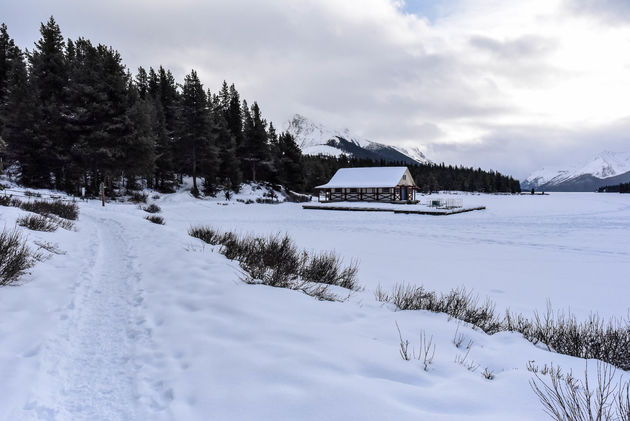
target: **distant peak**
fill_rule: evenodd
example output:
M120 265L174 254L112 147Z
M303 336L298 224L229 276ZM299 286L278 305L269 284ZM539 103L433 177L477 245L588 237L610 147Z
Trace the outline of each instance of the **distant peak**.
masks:
M310 119L302 114L296 113L289 120L287 129L293 136L305 155L312 155L321 154L338 156L342 154L363 158L395 162L420 163L426 163L430 162L418 147L406 149L387 145L365 139L352 133L350 129L333 129Z
M604 150L589 160L576 164L568 165L563 169L541 169L534 172L527 178L527 182L534 187L545 185L556 185L576 179L583 176L591 176L601 180L630 172L630 153Z

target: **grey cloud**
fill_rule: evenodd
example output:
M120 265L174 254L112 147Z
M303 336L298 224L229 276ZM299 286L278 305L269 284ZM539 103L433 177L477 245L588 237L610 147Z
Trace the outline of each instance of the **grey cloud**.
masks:
M433 144L429 150L429 156L439 161L456 162L475 167L490 168L513 175L517 178L524 179L533 171L542 168L562 168L592 159L595 155L605 150L620 151L627 151L630 143L630 117L596 128L565 128L547 125L532 126L513 125L505 126L479 125L490 133L477 143L467 144L448 143L444 144Z
M610 24L626 24L630 23L630 3L626 0L565 0L565 7L572 13L583 15L589 15L606 22Z
M555 42L549 39L534 35L523 36L512 40L501 41L491 38L477 35L470 38L470 44L476 48L490 53L501 59L508 60L519 60L538 59L542 56L546 55L555 49Z
M14 2L3 7L3 18L9 26L9 31L22 47L30 47L38 37L39 23L54 14L66 37L75 38L81 36L110 45L119 50L130 69L162 65L173 70L179 82L192 67L198 70L207 88L216 91L223 79L235 83L244 98L259 101L266 117L280 127L288 117L297 112L333 127L345 127L375 141L401 145L414 141L432 146L435 159L522 174L537 167L540 156L531 151L547 150L546 156L559 156L570 147L569 138L585 149L590 144L575 133L566 133L552 127L507 127L483 126L491 134L474 145L436 144L451 122L476 121L481 128L482 122L519 113L518 104L510 103L497 80L539 88L564 76L545 61L556 46L552 39L531 35L502 40L481 36L470 37L470 49L465 52L434 48L429 54L422 37L397 39L390 27L369 20L341 17L317 1L268 0L264 2L249 0L180 1L152 0L93 2L78 0L34 0L25 5ZM484 61L475 60L482 54Z

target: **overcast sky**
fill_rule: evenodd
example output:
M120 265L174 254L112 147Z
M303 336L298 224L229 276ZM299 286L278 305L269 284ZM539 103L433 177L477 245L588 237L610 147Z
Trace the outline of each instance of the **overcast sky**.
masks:
M207 88L217 90L222 80L235 83L244 98L258 101L267 119L281 128L291 115L299 113L331 127L344 128L369 139L398 146L420 146L432 160L498 170L522 178L540 167L562 166L584 160L603 150L630 151L630 0L451 0L447 1L399 0L112 0L95 2L88 0L0 0L0 19L8 25L10 34L21 47L31 48L39 36L39 24L53 14L66 38L86 37L96 43L105 43L120 51L129 69L163 65L171 69L179 81L194 67Z

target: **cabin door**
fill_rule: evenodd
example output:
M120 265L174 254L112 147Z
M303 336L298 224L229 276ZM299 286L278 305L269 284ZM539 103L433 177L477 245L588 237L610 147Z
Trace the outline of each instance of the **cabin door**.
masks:
M401 199L402 201L406 201L407 199L407 191L406 187L401 187Z

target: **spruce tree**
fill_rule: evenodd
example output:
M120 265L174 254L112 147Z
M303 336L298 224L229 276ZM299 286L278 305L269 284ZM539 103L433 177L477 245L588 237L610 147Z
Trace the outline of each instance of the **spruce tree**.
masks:
M243 122L243 140L241 150L241 158L245 165L250 167L252 181L257 181L256 174L262 175L261 179L268 179L271 171L271 165L269 153L268 136L266 129L266 122L262 117L259 106L255 101L250 110L248 109L246 101L243 101L242 113L244 117Z
M229 88L229 103L226 110L226 120L228 129L234 138L237 150L239 152L243 142L243 121L244 117L241 110L241 103L240 96L233 83Z
M193 179L193 186L191 192L194 196L199 196L199 190L197 185L198 169L199 162L202 152L209 142L209 114L207 108L207 96L199 79L195 70L192 70L190 74L186 76L182 90L181 107L181 118L179 134L182 150L182 155L183 161L187 166Z
M13 39L9 37L7 26L3 23L0 27L0 108L5 101L6 101L9 85L9 78L12 67L16 64L14 63L21 55L19 50L16 46ZM0 120L0 134L2 128ZM2 113L2 107L0 110Z
M55 177L55 185L59 185L63 177L63 166L62 162L68 145L64 140L64 123L63 119L64 97L64 90L67 86L68 80L66 61L64 52L65 44L61 31L52 16L45 25L41 24L40 29L41 39L35 44L35 48L30 56L30 81L36 94L38 119L33 129L35 144L37 151L32 152L41 155L37 164L31 168L32 172L22 173L23 183L37 187L46 187L51 186L51 172Z
M278 148L280 156L279 165L279 182L292 190L301 191L304 187L304 173L302 161L302 154L300 149L295 141L294 137L288 132L283 132L278 139Z
M14 161L18 163L22 173L22 181L28 184L32 184L30 179L37 171L36 167L42 158L37 147L37 140L34 135L33 128L38 118L37 112L36 101L33 90L29 83L26 63L23 55L18 47L12 47L9 52L9 64L7 68L6 83L0 109L0 123L2 130L0 136L6 144L6 156L9 161Z
M149 80L148 75L145 69L141 65L138 69L137 74L135 80L135 85L139 95L140 99L146 99L149 91Z
M6 141L7 136L4 132L4 128L9 118L11 112L8 106L9 95L16 86L12 85L16 82L12 80L17 67L24 71L24 79L26 70L23 64L23 58L22 53L8 33L7 26L3 23L0 27L0 171L4 170L4 162L6 156L8 145Z
M240 161L237 156L235 139L228 127L225 115L224 100L220 95L212 98L211 107L212 112L211 116L213 136L218 153L219 166L217 176L223 186L226 190L230 189L238 192L242 180L242 174L240 168Z
M159 132L158 115L152 98L142 98L139 90L134 86L129 86L129 98L130 106L127 111L126 116L131 123L132 129L125 141L124 149L124 165L123 169L128 181L128 187L135 187L136 183L136 177L140 177L144 179L151 180L155 169L155 150Z

